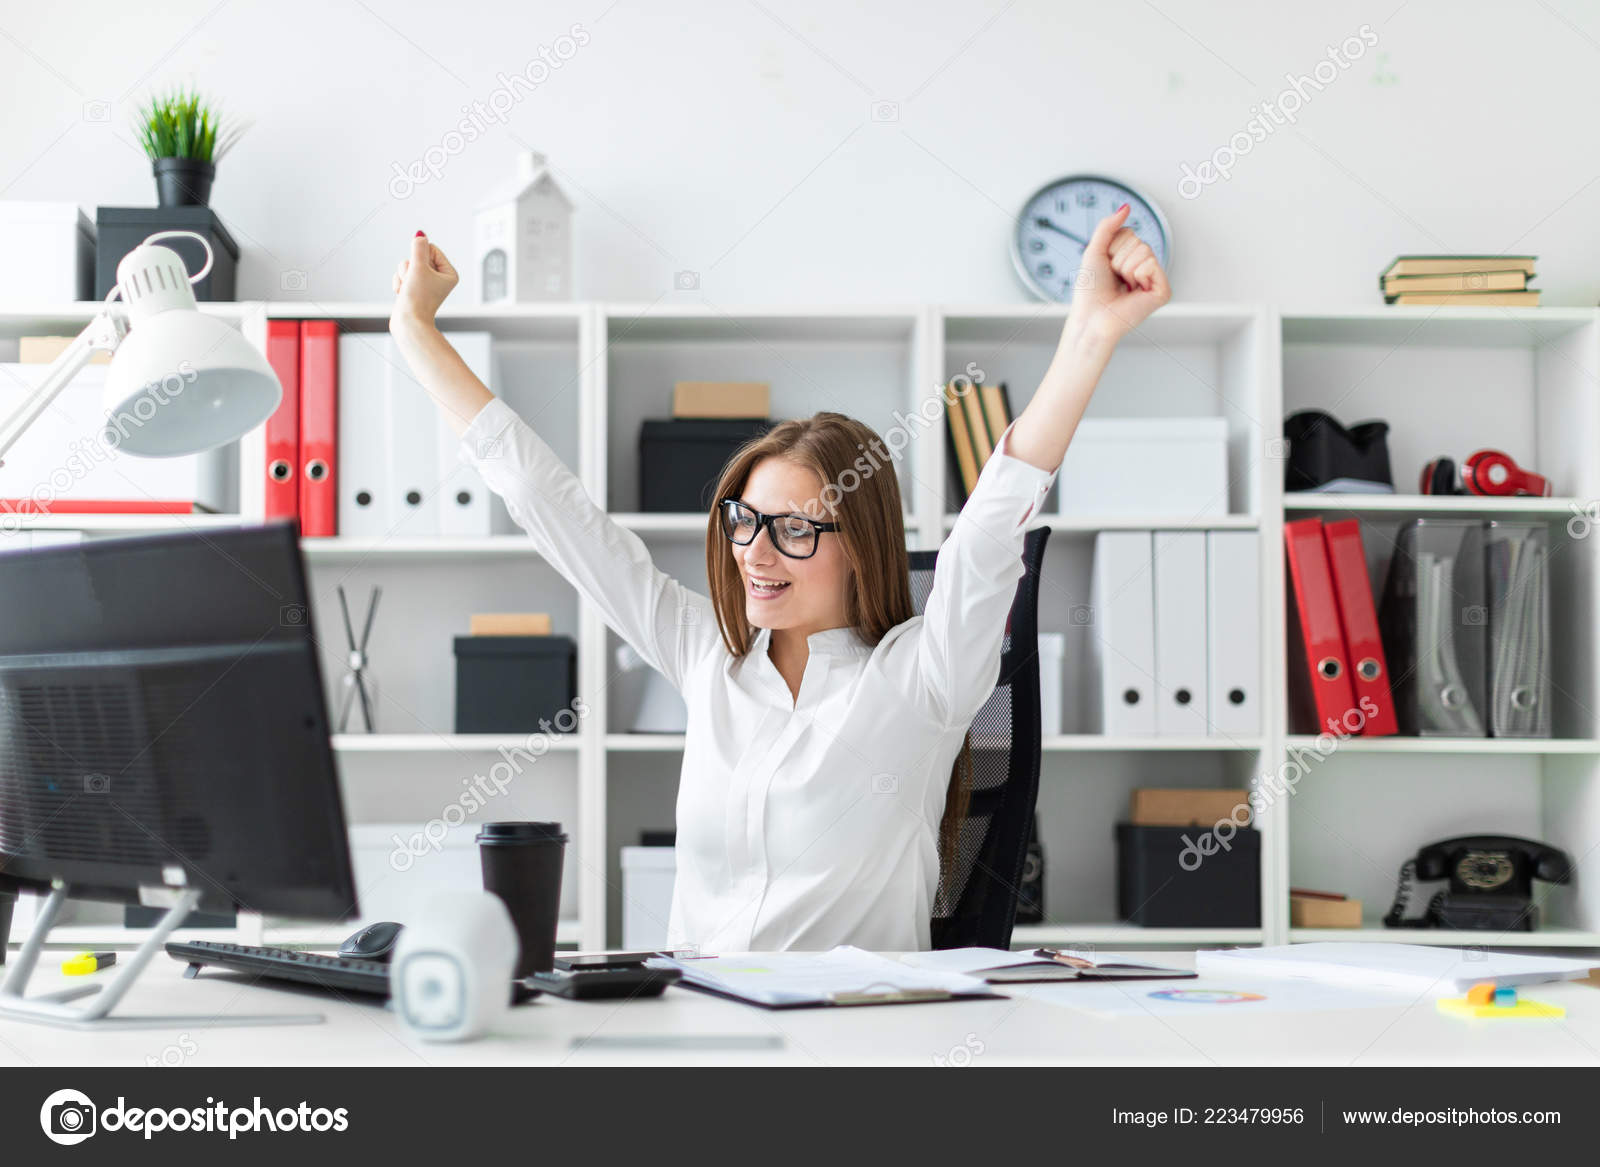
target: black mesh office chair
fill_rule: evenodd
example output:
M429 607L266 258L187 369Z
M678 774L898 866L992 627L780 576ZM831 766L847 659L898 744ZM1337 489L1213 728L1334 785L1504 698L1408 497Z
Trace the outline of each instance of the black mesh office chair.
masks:
M1037 632L1039 576L1049 528L1038 528L1027 533L1022 556L1025 568L1011 609L996 688L971 724L973 765L970 810L959 835L955 863L942 872L932 922L932 947L938 949L975 946L1009 948L1038 788L1041 744L1040 689ZM933 551L909 552L912 601L921 613L932 587L937 553Z

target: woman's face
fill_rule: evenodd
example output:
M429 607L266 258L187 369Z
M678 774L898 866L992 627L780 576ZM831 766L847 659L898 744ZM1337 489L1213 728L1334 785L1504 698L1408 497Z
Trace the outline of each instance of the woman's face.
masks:
M799 630L803 635L846 624L849 563L838 532L819 532L814 556L797 560L780 552L773 543L771 527L765 527L749 545L729 544L743 581L747 618L756 627ZM753 467L740 498L749 506L765 514L792 514L828 521L838 520L819 503L823 484L812 470L779 457L766 457Z

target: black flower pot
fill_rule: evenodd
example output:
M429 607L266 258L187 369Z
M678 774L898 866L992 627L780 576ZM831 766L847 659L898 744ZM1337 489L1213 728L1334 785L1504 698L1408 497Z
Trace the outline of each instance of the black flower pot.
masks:
M153 160L153 168L160 206L206 206L216 169L212 163L188 158L168 157Z

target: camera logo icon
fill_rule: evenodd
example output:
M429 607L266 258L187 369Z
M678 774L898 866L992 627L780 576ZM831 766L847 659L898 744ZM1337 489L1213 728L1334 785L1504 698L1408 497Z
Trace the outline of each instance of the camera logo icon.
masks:
M280 626L287 627L299 627L307 624L307 612L304 606L297 604L291 604L280 607Z
M93 1136L97 1130L97 1109L94 1103L79 1090L63 1089L54 1092L48 1096L41 1107L40 1120L44 1135L58 1145L75 1145Z
M1093 625L1095 621L1094 608L1090 605L1081 604L1070 607L1069 618L1071 625L1078 627L1084 627Z
M1278 437L1269 439L1265 443L1265 457L1272 460L1283 460L1289 456L1289 442L1287 438Z
M679 291L693 291L700 289L700 276L698 272L690 270L682 270L675 273L674 278L674 288Z
M111 119L111 103L101 100L90 100L83 103L82 112L83 121L91 123L108 123Z
M83 784L86 793L95 794L104 794L110 791L111 781L110 777L103 773L89 773L84 775Z
M1472 605L1462 608L1461 621L1464 626L1482 626L1487 624L1487 608L1481 605Z
M281 291L297 292L307 290L308 278L306 271L295 269L281 271L280 280L280 287Z
M872 793L883 794L895 794L898 789L898 779L896 775L889 773L880 773L873 776L871 783Z
M870 106L871 121L879 123L890 123L899 121L900 111L899 103L888 101L874 101Z
M502 439L496 437L480 439L477 452L480 460L499 458L502 454Z

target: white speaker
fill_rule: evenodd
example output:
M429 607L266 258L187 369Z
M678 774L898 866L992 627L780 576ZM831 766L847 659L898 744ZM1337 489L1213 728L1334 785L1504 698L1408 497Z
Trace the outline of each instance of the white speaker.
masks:
M509 1007L513 974L519 955L518 937L506 906L498 896L482 890L434 893L422 901L401 933L391 961L390 983L392 1004L407 1029L422 1040L443 1042L471 1040L491 1030Z

